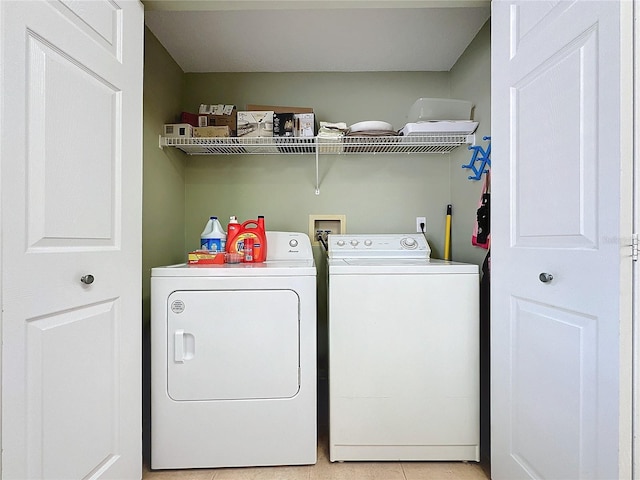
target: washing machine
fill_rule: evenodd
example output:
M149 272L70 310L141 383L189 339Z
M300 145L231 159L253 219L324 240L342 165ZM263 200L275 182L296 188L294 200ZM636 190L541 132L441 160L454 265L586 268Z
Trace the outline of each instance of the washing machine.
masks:
M330 235L328 241L329 411L329 452L331 461L479 461L479 266L434 259L430 258L430 247L422 234Z
M179 265L153 268L151 274L151 450L151 469L170 469L315 464L317 451L316 386L316 271L309 236L293 232L267 232L268 256L266 262L199 266Z

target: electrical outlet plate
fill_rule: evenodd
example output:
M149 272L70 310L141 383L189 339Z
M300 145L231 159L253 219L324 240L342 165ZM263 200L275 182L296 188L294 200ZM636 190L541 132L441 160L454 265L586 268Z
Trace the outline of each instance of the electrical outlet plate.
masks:
M424 224L424 232L426 233L427 230L426 217L416 217L416 232L418 233L422 233L421 226L420 228L421 223Z
M346 233L346 215L338 214L340 215L325 214L327 215L319 214L311 214L309 217L309 236L313 246L321 245L317 239L316 232L320 230L324 232L329 231L333 234L342 234Z

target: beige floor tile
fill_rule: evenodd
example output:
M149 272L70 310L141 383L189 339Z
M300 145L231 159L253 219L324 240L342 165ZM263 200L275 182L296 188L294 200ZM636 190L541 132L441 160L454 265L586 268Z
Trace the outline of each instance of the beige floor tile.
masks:
M322 458L311 471L310 480L405 480L401 463L372 462L336 462L332 463L326 458Z
M258 467L238 468L151 471L145 466L143 470L143 480L488 480L489 478L479 464L471 462L467 463L461 462L339 462L330 463L328 456L328 441L326 437L321 437L318 443L317 464L308 466Z
M402 464L403 471L407 480L489 480L481 466L477 463L451 462L407 462Z
M162 470L150 471L146 465L143 469L143 480L212 480L216 472L214 469L198 469L176 470Z
M238 468L229 468L219 469L215 474L212 480L309 480L312 466L282 466L280 467L260 467Z

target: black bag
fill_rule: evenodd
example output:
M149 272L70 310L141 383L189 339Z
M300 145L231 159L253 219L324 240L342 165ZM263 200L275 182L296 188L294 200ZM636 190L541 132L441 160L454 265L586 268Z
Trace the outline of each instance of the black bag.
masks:
M487 171L484 181L482 193L476 215L476 220L472 237L472 244L482 248L489 249L490 245L490 177L489 179L490 172Z

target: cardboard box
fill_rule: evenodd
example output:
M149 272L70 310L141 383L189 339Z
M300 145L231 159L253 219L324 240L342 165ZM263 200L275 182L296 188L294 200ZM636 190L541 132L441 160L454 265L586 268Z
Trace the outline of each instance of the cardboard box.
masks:
M182 112L180 119L181 123L187 123L195 127L200 127L207 126L208 123L208 119L206 115L202 115L186 112Z
M228 126L207 126L203 127L193 127L193 137L202 137L206 138L217 137L230 137L230 130Z
M315 115L312 113L295 113L294 116L294 135L297 137L314 137L316 132L315 125Z
M246 111L272 111L275 113L313 113L313 109L309 107L295 107L283 106L261 105L256 105L250 104L246 106Z
M237 112L237 137L273 137L273 118L274 112L272 111L241 111Z
M179 124L165 124L163 128L163 136L167 137L178 138L191 138L193 135L193 128L190 124L186 123L181 123Z
M207 116L208 121L206 126L228 126L230 131L230 136L237 136L237 108L233 105L224 105L220 104L216 105L204 105L200 105L199 113Z
M220 252L211 252L204 250L197 250L188 253L188 264L192 265L205 264L225 264L225 254Z
M294 137L294 113L273 113L273 137Z

